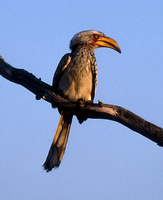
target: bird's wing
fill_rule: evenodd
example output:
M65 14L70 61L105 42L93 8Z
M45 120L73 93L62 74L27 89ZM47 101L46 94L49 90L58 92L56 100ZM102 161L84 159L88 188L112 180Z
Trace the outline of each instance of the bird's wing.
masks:
M92 77L93 75L92 80L92 90L91 94L92 100L93 101L96 91L97 83L97 67L96 60L95 57L92 61L91 65L92 65L91 69L92 71Z
M63 73L67 67L68 65L71 61L71 53L68 53L64 55L60 61L55 72L53 79L53 84L52 82L53 88L53 89L57 91L58 89L60 78L61 78Z

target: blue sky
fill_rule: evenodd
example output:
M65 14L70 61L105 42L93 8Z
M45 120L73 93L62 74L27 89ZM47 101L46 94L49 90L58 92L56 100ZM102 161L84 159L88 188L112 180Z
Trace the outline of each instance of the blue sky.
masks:
M41 167L46 157L58 123L59 117L57 110L52 109L49 103L42 100L36 101L35 96L24 88L0 77L0 91L1 95L0 102L0 138L0 199L7 200L11 199L15 200L56 199L60 200L67 199L88 199L145 200L162 199L163 193L162 187L163 183L163 157L162 148L140 135L115 122L104 120L88 120L80 126L74 117L65 155L59 168L47 174ZM163 128L163 96L162 92L163 86L163 58L162 54L163 38L163 13L163 1L140 0L134 1L88 1L84 0L80 1L69 0L65 1L41 1L0 0L0 17L1 21L0 34L0 53L6 61L15 67L25 69L46 82L51 84L55 69L62 56L69 51L69 42L75 33L84 30L92 29L101 31L106 35L116 40L122 51L122 55L110 49L97 49L95 53L98 67L98 83L95 103L100 99L105 103L118 105L128 109L147 120Z

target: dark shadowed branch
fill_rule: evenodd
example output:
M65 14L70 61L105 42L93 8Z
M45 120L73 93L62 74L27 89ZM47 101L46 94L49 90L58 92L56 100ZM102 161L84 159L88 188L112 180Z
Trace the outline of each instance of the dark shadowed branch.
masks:
M63 98L52 91L52 87L34 76L34 75L28 72L23 69L18 69L13 67L4 61L2 57L0 57L0 75L8 80L21 85L36 95L36 99L43 99L59 108L65 109L75 115L80 119L94 118L99 119L107 119L119 122L125 126L138 133L157 143L159 146L163 146L163 129L145 120L131 112L119 106L104 104L101 101L97 104L93 103L91 104L85 103L81 103L73 102Z

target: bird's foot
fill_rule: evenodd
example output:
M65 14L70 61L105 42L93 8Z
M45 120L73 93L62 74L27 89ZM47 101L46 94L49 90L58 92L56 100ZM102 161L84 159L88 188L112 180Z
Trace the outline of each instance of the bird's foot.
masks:
M87 101L83 99L79 99L78 101L79 105L91 105L93 102L90 100Z

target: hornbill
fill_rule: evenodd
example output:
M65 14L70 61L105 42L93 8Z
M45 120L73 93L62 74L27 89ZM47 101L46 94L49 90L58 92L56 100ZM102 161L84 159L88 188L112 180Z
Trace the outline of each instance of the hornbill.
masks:
M97 68L96 61L94 53L94 50L99 47L106 47L111 48L115 50L121 54L121 51L116 41L106 36L101 32L90 30L84 31L78 33L74 35L70 42L70 48L71 52L64 55L59 63L54 76L52 85L55 92L59 93L61 96L70 100L76 101L80 103L81 101L88 102L93 102L96 90L97 80ZM60 163L61 163L66 146L73 115L63 110L59 110L61 115L56 132L47 157L45 163L42 165L47 172L52 170L54 168L59 167ZM78 120L82 123L82 118Z

